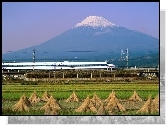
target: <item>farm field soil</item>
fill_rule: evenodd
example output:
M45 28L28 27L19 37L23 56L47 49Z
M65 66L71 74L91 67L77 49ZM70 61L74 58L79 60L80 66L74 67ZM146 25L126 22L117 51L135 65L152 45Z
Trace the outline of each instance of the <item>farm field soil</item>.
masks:
M13 115L11 116L16 115L44 115L44 110L40 110L41 107L47 103L43 102L40 102L35 105L31 106L29 111L20 111L22 112L16 111L12 111L12 107L18 102L16 101L5 101L4 103L3 101L2 111L3 115L10 115L8 116ZM65 102L65 100L60 100L58 101L59 103L63 108L59 113L58 115L95 115L95 113L91 112L85 112L79 113L75 112L75 109L79 107L83 102L84 101L76 102ZM121 113L115 112L114 116L115 115L136 115L136 111L140 109L146 101L138 102L133 102L132 104L127 102L128 101L122 100L120 101L123 106L127 109L125 112ZM108 115L107 113L106 115Z
M44 93L46 91L55 98L62 108L63 109L58 112L58 115L95 115L95 113L91 112L75 112L75 108L76 109L83 103L84 99L88 96L92 98L95 92L99 98L103 101L109 96L113 89L119 101L124 107L127 110L123 112L114 112L113 115L136 115L136 113L144 104L148 99L148 97L150 94L153 100L159 93L159 84L138 84L134 83L116 84L111 83L109 84L81 84L59 85L41 85L43 84L37 85L19 85L21 84L13 85L15 84L9 85L3 85L2 88L2 98L3 96L2 105L2 115L44 115L44 110L39 109L47 103L41 101L31 106L29 111L12 111L13 106L17 103L22 95L25 94L28 99L32 94L35 91L40 98ZM70 96L74 90L80 100L79 102L66 102L65 100L70 97ZM133 94L135 90L143 101L137 102L127 101ZM151 115L158 115L158 113L154 114ZM106 115L108 115L107 112Z

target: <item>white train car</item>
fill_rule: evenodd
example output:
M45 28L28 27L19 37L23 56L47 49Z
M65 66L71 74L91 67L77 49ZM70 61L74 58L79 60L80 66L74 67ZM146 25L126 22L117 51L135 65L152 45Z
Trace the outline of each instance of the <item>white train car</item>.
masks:
M70 70L85 69L100 69L111 70L115 69L115 65L111 64L106 61L102 62L73 62L66 61L62 62L18 62L6 63L2 63L2 70L62 70L62 69L66 70Z

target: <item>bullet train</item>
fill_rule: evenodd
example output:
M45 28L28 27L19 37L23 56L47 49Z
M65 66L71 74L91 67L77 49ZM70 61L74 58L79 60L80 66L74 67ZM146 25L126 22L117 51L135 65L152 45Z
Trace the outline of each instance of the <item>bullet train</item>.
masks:
M6 63L8 62L2 62L2 70L71 70L84 69L88 70L89 68L89 70L94 69L92 70L97 69L111 70L111 71L115 69L115 65L111 64L110 63L106 61L102 62L74 62L65 61L61 62L12 62Z

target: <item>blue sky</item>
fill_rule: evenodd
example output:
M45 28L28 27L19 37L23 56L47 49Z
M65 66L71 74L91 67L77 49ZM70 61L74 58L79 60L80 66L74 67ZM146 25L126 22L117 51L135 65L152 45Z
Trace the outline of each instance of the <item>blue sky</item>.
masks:
M37 45L46 41L70 29L78 23L90 15L95 16L101 16L105 18L109 21L114 23L117 25L128 28L128 29L137 30L157 38L159 38L159 2L62 2L18 2L3 2L2 5L2 53L5 53L9 51L15 51L36 45Z

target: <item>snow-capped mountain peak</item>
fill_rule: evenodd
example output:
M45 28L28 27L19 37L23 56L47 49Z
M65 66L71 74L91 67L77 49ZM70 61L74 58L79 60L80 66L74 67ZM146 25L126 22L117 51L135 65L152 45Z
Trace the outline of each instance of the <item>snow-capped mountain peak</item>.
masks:
M116 26L114 23L110 22L104 18L100 16L89 16L81 22L74 26L75 27L87 26L96 27L108 27L108 26L112 27Z

